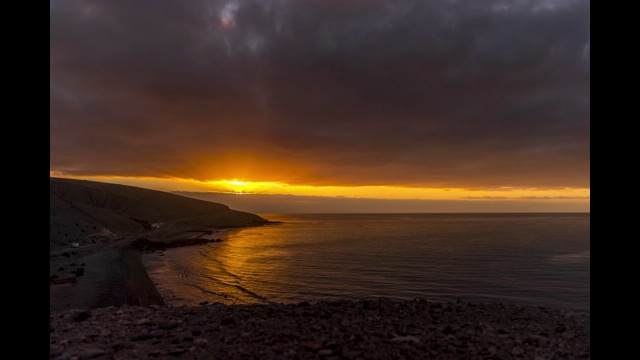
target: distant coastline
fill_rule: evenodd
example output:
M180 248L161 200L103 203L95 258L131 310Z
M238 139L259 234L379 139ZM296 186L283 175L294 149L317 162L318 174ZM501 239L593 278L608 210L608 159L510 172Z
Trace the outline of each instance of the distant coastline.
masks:
M590 205L587 199L574 199L575 203L570 199L540 199L536 201L532 199L470 199L448 200L390 199L358 198L319 196L256 194L249 193L240 195L231 193L211 192L198 192L178 191L173 193L191 198L223 203L228 205L232 208L258 214L281 213L557 213L590 213Z

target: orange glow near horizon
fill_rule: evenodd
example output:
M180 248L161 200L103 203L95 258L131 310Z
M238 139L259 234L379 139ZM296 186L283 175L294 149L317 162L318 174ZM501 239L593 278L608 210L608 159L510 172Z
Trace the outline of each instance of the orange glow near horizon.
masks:
M216 192L231 193L240 195L259 194L338 197L353 198L435 200L463 200L467 201L480 200L499 200L542 201L551 200L556 201L588 204L590 200L590 188L543 189L523 188L477 189L443 188L427 188L396 186L323 186L293 185L280 182L250 181L243 179L232 179L205 181L200 181L191 179L171 178L96 176L67 176L51 173L50 176L120 184L170 192L174 191L197 192Z

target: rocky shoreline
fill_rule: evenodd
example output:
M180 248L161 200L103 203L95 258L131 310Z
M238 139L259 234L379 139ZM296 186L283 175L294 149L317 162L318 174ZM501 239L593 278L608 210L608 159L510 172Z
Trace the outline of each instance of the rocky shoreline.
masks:
M290 304L262 304L236 305L210 304L174 307L166 305L149 277L140 258L143 251L161 251L169 247L191 245L201 241L216 241L193 238L185 241L144 241L84 255L78 254L52 265L52 271L63 269L75 282L55 284L52 278L50 297L50 359L189 359L426 359L590 359L590 315L546 308L498 304L466 303L442 303L419 299L402 301L382 298L365 300Z
M51 284L50 329L50 358L56 359L168 359L177 357L185 359L400 359L590 359L590 315L539 307L529 307L501 304L463 303L439 303L422 299L403 301L382 298L365 300L290 304L260 304L238 305L208 304L174 307L166 305L149 277L140 259L142 252L158 245L162 248L176 246L182 242L149 245L145 240L138 246L131 245L68 259L79 267L66 265L65 271L74 272L75 283Z
M501 304L447 303L431 302L423 299L400 301L382 298L369 300L288 304L225 305L211 304L189 307L147 306L128 306L69 310L50 313L50 358L55 359L171 359L177 357L184 359L393 359L585 359L590 359L590 315L561 311L540 307L525 307Z

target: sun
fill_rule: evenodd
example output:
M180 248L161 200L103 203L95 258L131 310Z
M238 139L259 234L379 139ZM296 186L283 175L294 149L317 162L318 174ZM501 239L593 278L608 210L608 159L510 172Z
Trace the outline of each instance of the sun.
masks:
M225 180L209 181L208 184L213 187L222 191L238 194L261 193L266 190L273 189L281 187L280 183L266 182L257 182L241 180L235 178L230 180Z
M226 181L227 186L228 186L236 193L244 193L249 190L247 189L249 188L251 183L249 182L237 180L233 179L234 180L230 180Z
M227 181L229 184L237 186L243 186L248 184L249 182L234 180L231 180Z
M249 184L250 186L250 182L243 181L235 179L231 179L233 180L224 180L219 182L220 184L229 188L235 193L243 193L247 191L247 188Z

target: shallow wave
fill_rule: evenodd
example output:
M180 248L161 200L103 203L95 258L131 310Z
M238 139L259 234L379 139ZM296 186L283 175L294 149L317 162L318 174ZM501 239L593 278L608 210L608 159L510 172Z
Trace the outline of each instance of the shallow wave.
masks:
M383 297L406 299L424 297L440 300L501 301L561 308L589 312L590 287L589 266L589 218L581 216L475 216L418 214L398 216L379 214L351 216L324 215L293 215L290 222L285 214L276 219L284 222L276 227L249 228L229 231L222 243L181 249L168 249L162 265L165 271L156 271L154 280L172 289L180 301L198 303L204 300L251 302L294 302L324 299ZM166 276L169 270L174 272L174 276Z

